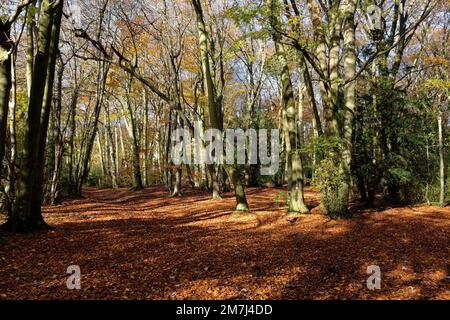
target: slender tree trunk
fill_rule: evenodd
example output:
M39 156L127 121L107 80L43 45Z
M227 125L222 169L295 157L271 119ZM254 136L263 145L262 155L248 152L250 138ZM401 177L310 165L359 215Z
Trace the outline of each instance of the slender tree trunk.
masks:
M149 126L148 121L149 123L148 114L149 111L148 106L148 94L147 90L143 90L144 112L144 120L143 147L143 171L144 177L143 182L146 187L149 183L148 174L148 159L149 147L148 134Z
M223 131L223 122L220 116L221 113L219 109L220 107L218 103L215 87L212 75L209 57L208 36L207 28L204 19L200 0L191 0L197 16L197 24L199 36L199 45L202 69L204 78L208 102L209 120L211 128ZM220 192L220 188L215 171L214 164L207 165L208 166L213 192L213 199L221 199Z
M164 169L165 175L164 175L166 186L170 193L172 189L172 183L171 185L172 179L171 175L172 176L171 172L172 172L170 161L170 151L171 143L170 136L172 129L172 110L170 109L169 113L167 131L166 129L165 138L164 159Z
M16 167L17 150L16 135L16 118L17 96L16 68L16 58L14 54L11 60L11 100L9 104L9 115L10 145L10 159L8 167L8 183L5 191L7 195L8 201L8 206L7 210L8 215L11 215L12 206L15 199Z
M178 167L175 172L175 176L174 189L172 195L172 197L182 196L182 189L181 185L182 179L182 168L180 167Z
M120 181L119 177L120 169L121 165L119 161L119 136L118 131L119 125L115 125L114 128L114 137L115 155L115 163L116 163L115 167L117 179L117 183L118 187L120 185Z
M9 100L12 82L11 79L11 55L12 45L10 42L9 36L10 32L0 19L0 176L2 169L2 165L5 152L6 136L8 114L9 104Z
M102 181L106 173L105 169L104 152L104 151L102 147L101 136L101 132L102 131L98 130L96 138L97 145L100 158L101 176Z
M68 141L69 155L68 164L69 190L68 190L70 194L76 194L75 189L76 191L76 175L74 171L75 155L75 147L74 140L76 133L76 108L78 97L78 86L76 83L75 87L71 102L70 107L69 123L70 133Z
M307 64L304 58L302 58L302 63L304 67L303 76L306 88L307 94L308 94L307 99L308 103L311 108L312 115L312 119L315 126L315 133L316 137L322 136L323 133L321 121L317 104L315 98L314 90L310 72Z
M34 59L33 61L35 47L34 40L34 34L36 26L35 17L36 7L34 2L28 7L27 16L27 36L26 59L26 69L27 91L28 97L30 97L31 91L31 87L34 65Z
M123 130L121 124L119 124L117 129L118 129L120 143L121 157L121 161L122 165L126 168L128 168L128 164L125 147L124 143Z
M439 203L440 207L445 205L445 169L444 156L443 123L443 114L442 110L439 110L438 121L438 128L439 150L439 176L440 184Z
M312 124L314 143L314 148L312 156L312 164L313 169L311 173L311 179L314 175L314 172L318 164L324 156L317 150L319 149L315 146L318 140L323 134L323 130L318 108L316 101L315 96L313 85L310 72L306 61L302 55L302 64L304 68L303 74L303 78L305 83L306 88L306 92L305 96L307 105L309 105L312 116Z
M130 95L131 93L132 79L130 76L130 80L128 84L126 103L128 113L131 125L130 130L132 141L131 148L132 146L132 153L133 175L133 184L134 182L133 190L139 190L143 189L143 185L142 180L140 164L140 150L136 119L134 113L133 107L131 101Z
M52 175L50 189L50 204L54 206L60 204L61 201L60 196L60 181L62 169L63 156L64 150L64 145L63 134L61 128L62 94L62 86L64 67L61 63L58 70L57 87L57 94L56 101L53 114L54 118L54 142L55 146L54 151L54 169Z
M104 93L107 79L107 75L109 70L109 65L105 66L103 63L99 62L98 67L97 75L98 83L96 102L94 109L94 114L92 122L90 125L86 143L86 149L82 159L80 176L78 177L76 185L76 195L81 196L82 187L89 175L90 163L95 140L98 130L98 122L103 103Z
M118 162L117 151L118 153L117 146L117 134L113 135L110 117L109 108L106 108L105 112L106 114L106 135L105 139L107 140L107 156L109 157L109 161L111 165L110 172L111 173L112 187L117 190L118 186Z
M309 213L309 210L305 203L304 198L303 166L301 156L299 151L298 128L296 121L296 112L294 92L286 56L284 45L280 43L280 35L274 32L273 36L274 38L278 60L282 69L281 72L282 99L283 118L285 137L288 174L288 190L289 212L293 214L302 214ZM275 11L272 17L274 25L278 25L279 21L278 13Z
M110 68L110 62L98 61L97 66L97 73L96 78L97 82L96 95L96 103L95 103L93 119L88 130L85 153L81 160L81 170L76 182L76 195L81 196L82 194L82 188L89 175L91 157L98 129L98 122L104 99L105 89ZM100 39L103 28L103 24L105 16L107 1L105 1L100 11L99 16L97 30L97 41L101 40Z
M195 189L196 185L196 184L193 177L192 172L191 166L188 164L185 165L186 168L187 176L189 184L192 189Z

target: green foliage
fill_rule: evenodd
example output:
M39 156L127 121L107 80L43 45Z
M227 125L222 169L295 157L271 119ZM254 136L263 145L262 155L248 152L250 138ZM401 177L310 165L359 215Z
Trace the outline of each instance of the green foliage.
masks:
M341 141L339 137L330 137L323 136L311 139L301 150L304 155L316 153L316 158L321 160L317 161L316 167L310 166L314 173L312 181L312 185L320 191L322 196L322 205L329 216L333 218L344 218L349 216L347 209L347 202L345 189L346 183L346 177L340 161L341 149Z
M346 196L344 191L345 181L345 176L342 169L340 167L337 157L332 157L324 158L320 163L317 169L316 169L313 181L314 186L321 191L322 199L322 203L328 215L333 218L341 218L350 216L350 215L346 208L347 202Z
M321 191L331 190L340 187L344 180L344 178L336 163L333 159L328 158L321 161L317 169L316 169L313 181L313 185Z
M277 203L286 203L287 201L287 193L283 191L280 191L276 193L274 201Z
M324 156L328 154L337 152L340 148L340 139L335 137L331 138L328 138L324 136L317 137L310 136L308 142L303 145L299 150L303 158L316 154L316 159L320 160L316 162L316 166L312 161L310 161L304 165L306 170L313 172L320 169L322 165L320 161ZM314 181L307 181L315 185L320 182Z
M352 172L355 178L359 183L359 189L361 196L369 190L381 191L385 197L394 200L392 190L397 191L397 200L406 203L433 202L437 201L438 192L435 192L438 181L438 174L439 170L437 140L437 114L433 111L432 102L427 99L425 95L406 96L404 92L392 88L389 81L378 80L379 84L359 93L358 102L358 110L355 123L355 138L354 142Z
M112 187L112 183L110 177L102 174L101 169L99 166L95 166L91 168L90 173L85 184L90 187L106 188L110 188Z
M311 137L309 141L300 149L302 153L309 154L316 152L320 154L333 153L340 149L341 143L340 139L336 137L327 137L323 135L317 138Z

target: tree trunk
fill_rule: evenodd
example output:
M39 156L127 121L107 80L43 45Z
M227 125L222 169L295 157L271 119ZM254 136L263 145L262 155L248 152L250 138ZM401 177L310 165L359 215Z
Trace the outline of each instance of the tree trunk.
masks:
M52 23L51 37L49 51L49 62L47 68L47 72L44 93L44 98L42 106L43 110L40 120L39 138L39 142L34 176L33 193L31 201L32 208L35 212L35 216L41 216L41 206L43 202L45 181L44 183L44 176L46 160L47 132L48 133L50 114L52 108L54 83L55 75L56 63L59 52L59 43L61 24L63 5L63 1L61 0L54 8L54 13Z
M245 192L245 187L243 183L244 179L243 175L242 166L238 165L235 169L233 166L226 166L226 172L230 178L235 190L236 206L235 211L240 212L250 212Z
M105 65L99 62L98 67L98 72L97 76L98 84L96 102L94 109L94 114L93 119L90 125L89 132L87 138L85 154L84 154L82 159L80 176L78 177L76 185L76 195L81 196L82 187L89 175L90 163L96 135L98 130L98 122L103 103L104 93L107 79L107 75L109 71L109 65Z
M50 204L54 206L61 203L60 194L60 181L62 169L63 156L64 150L64 144L63 133L61 129L62 93L62 86L64 66L61 64L58 70L57 90L57 94L56 101L54 108L54 142L55 146L54 151L54 169L52 175L50 189Z
M85 152L81 160L81 170L77 178L75 191L77 196L82 196L82 188L89 175L91 157L98 128L98 122L103 103L105 89L110 68L110 63L105 61L98 61L97 66L97 71L96 80L97 85L96 92L96 103L95 103L93 119L90 124L89 131L86 138L86 147ZM100 39L103 28L103 23L105 16L107 2L104 2L103 6L100 11L99 16L97 30L97 41L101 40Z
M75 147L74 140L76 133L76 109L78 97L78 84L75 84L74 92L71 100L69 120L69 126L70 130L68 144L69 152L68 167L68 171L69 183L68 190L70 194L76 194L75 189L76 191L76 177L75 179L76 173L74 172L75 154Z
M172 198L173 197L181 196L182 194L181 184L182 180L182 170L181 166L176 169L174 186L174 190L172 194Z
M112 187L117 190L118 186L118 162L117 151L118 153L117 146L117 135L113 136L113 132L111 127L111 123L109 110L107 107L105 111L106 115L106 123L105 125L106 129L107 150L107 154L109 157L109 162L112 164L110 169L111 173Z
M149 118L148 113L149 112L148 105L148 94L147 90L143 89L144 117L144 126L143 131L144 129L143 138L143 171L144 177L143 182L146 187L149 183L148 170L148 157L149 149L148 151L149 146L148 135L149 126L148 122Z
M55 1L43 0L41 8L39 28L39 37L35 59L28 111L24 164L20 172L17 187L17 198L14 204L11 216L7 223L7 228L13 231L25 232L48 228L42 216L41 210L43 187L43 177L47 129L48 128L49 112L52 94L56 57L59 41L59 36L63 1Z
M11 59L11 100L9 104L9 118L10 146L10 160L8 166L8 183L5 192L7 196L8 200L8 206L6 209L8 215L11 215L12 206L15 199L16 163L17 153L16 130L16 118L17 96L16 66L16 57L14 54Z
M288 192L289 212L292 214L304 214L309 212L304 200L304 195L303 168L301 156L299 150L298 131L298 127L296 123L296 112L294 92L288 64L286 59L286 55L284 45L280 43L280 35L274 32L273 37L275 42L277 55L281 68L282 103L283 115L283 120L285 136L287 164L288 170ZM278 25L279 21L278 13L274 12L272 17L274 25Z
M130 97L131 93L132 81L132 77L130 77L127 90L126 103L128 114L129 119L131 124L130 130L132 141L131 147L132 149L132 154L133 176L133 185L134 183L133 190L139 190L143 189L143 185L142 180L140 164L140 149L139 140L138 136L136 119L134 115L134 112Z
M443 111L439 109L438 122L438 126L439 126L438 130L439 146L439 178L440 184L439 203L440 207L445 205L445 166L444 159L443 126Z
M217 100L215 85L213 80L209 58L208 38L208 34L204 18L200 0L191 0L197 16L197 24L199 36L199 45L202 69L204 78L208 102L209 120L211 128L223 131L223 122L221 118L221 113L219 109L220 107ZM217 200L221 200L220 192L220 188L214 166L215 165L211 164L207 166L210 175L213 192L213 199Z
M356 109L356 84L353 80L344 87L345 110L344 124L342 136L342 154L341 167L343 178L343 182L340 190L338 190L339 195L337 195L341 200L341 206L334 209L338 211L332 214L347 215L347 205L349 200L351 184L351 166L353 143L352 145L354 120ZM343 34L344 46L344 68L345 80L353 79L356 74L356 59L355 36L355 29L354 16L356 8L356 0L348 0L343 4L344 24L344 30Z
M172 195L172 197L182 196L182 165L180 165L176 167L175 178L174 189ZM178 128L185 128L183 127L183 123L182 119L181 122L179 116L175 116L175 123L179 124ZM187 142L183 141L182 143L182 147L183 149L183 145Z
M35 17L35 13L36 9L35 2L28 7L27 18L27 31L26 64L26 70L27 90L27 94L30 98L31 91L31 87L34 65L34 59L33 61L35 47L34 40L34 34L36 26Z
M172 109L170 109L169 112L167 129L165 133L165 137L164 158L164 173L165 184L170 193L172 189L172 183L171 185L172 177L172 171L170 163L170 153L171 141L170 136L172 129Z
M102 181L106 173L105 166L104 155L104 151L102 147L101 136L101 130L98 130L96 138L97 145L100 158L101 175L101 179Z
M10 42L9 35L10 33L7 26L3 24L2 20L0 18L0 176L2 169L2 165L5 152L6 136L7 122L8 116L9 102L9 98L12 84L11 77L11 54L12 46Z

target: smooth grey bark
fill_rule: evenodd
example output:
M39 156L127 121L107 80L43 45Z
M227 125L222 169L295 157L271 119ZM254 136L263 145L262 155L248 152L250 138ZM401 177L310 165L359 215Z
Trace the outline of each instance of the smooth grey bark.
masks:
M105 125L107 145L107 154L109 157L109 161L111 165L110 171L111 177L112 187L117 190L118 186L118 157L117 134L113 135L113 132L111 124L109 108L106 105L105 110L106 123ZM115 133L117 132L115 129Z
M223 92L225 84L224 73L222 50L219 57L219 61L221 68L220 78L221 88L220 95L217 94L217 88L214 82L214 76L210 62L210 51L208 44L209 34L205 23L202 6L200 0L191 0L196 14L199 40L200 57L208 101L208 105L209 123L211 128L216 129L223 132L223 119L222 110ZM219 166L219 170L225 170L229 178L236 183L234 185L235 190L236 204L236 208L248 207L245 194L243 179L243 175L236 175L234 170L240 170L227 165L225 167ZM208 169L213 191L213 199L221 199L220 193L220 188L215 170L214 165L207 165Z
M68 172L69 184L68 186L70 194L76 194L76 180L75 161L75 141L74 141L76 133L76 113L77 113L76 109L79 91L79 87L75 76L75 86L73 91L70 105L69 116L69 131L68 148L69 152L68 163ZM75 65L75 71L76 69L76 63Z
M172 172L170 160L170 153L171 143L170 136L172 129L172 111L170 108L169 112L167 129L165 133L164 157L164 176L165 182L167 189L168 189L170 193L172 189Z
M208 31L204 19L203 12L200 0L192 0L193 7L194 7L197 19L197 24L199 39L200 58L201 62L205 85L208 102L209 123L211 128L223 131L223 121L221 118L220 106L217 100L217 95L210 64L208 41ZM221 199L220 190L214 165L208 165L209 177L210 177L213 193L213 199Z
M101 175L101 179L103 179L106 174L106 168L105 164L104 149L102 148L101 135L101 130L98 130L96 138L97 145L100 158Z
M341 208L335 208L338 214L345 214L347 210L347 205L350 197L351 181L351 164L352 160L354 121L356 109L356 84L354 80L343 87L344 99L344 121L342 137L342 153L341 168L343 176L343 182L337 196L342 198ZM354 18L356 7L356 0L344 0L342 9L344 18L343 19L344 30L343 31L343 39L344 51L343 55L344 69L344 78L346 81L355 77L356 73L356 68L355 25Z
M131 75L127 84L126 101L126 109L128 114L128 118L130 122L129 131L132 141L131 145L132 157L133 181L133 190L139 190L143 189L140 161L140 146L139 142L138 131L135 114L131 99L132 81L133 79Z
M16 54L13 54L11 58L11 99L9 103L9 122L10 144L10 157L8 165L8 182L5 191L7 198L8 203L6 210L9 216L11 213L12 207L15 197L16 169L17 151L16 118L17 96L16 68Z
M2 164L5 152L6 136L8 114L10 94L12 84L11 75L11 53L13 46L9 38L10 34L9 26L0 19L0 173L1 175Z
M286 151L286 158L288 174L288 192L289 212L293 214L302 214L309 213L309 210L305 203L303 190L304 186L303 177L303 166L301 156L299 150L298 127L296 123L297 114L295 102L294 91L284 45L282 44L280 35L274 31L273 36L275 44L277 57L281 70L280 74L281 80L281 89L282 115L283 131L285 135ZM279 26L279 17L277 11L277 6L273 0L269 0L272 9L271 22L274 27Z
M62 110L62 83L63 79L64 65L61 60L58 70L57 85L55 104L53 109L54 147L54 168L52 174L50 186L50 204L54 206L61 203L61 188L60 183L62 171L64 150L65 148L64 143L64 139L63 135L61 114Z
M36 23L35 19L36 11L35 1L28 7L27 16L27 22L26 26L27 34L26 60L26 69L27 91L28 97L30 97L33 70L34 66L34 59L33 61L35 46L35 37Z
M439 205L444 207L445 203L445 163L444 150L443 127L443 111L439 109L438 120L438 135L439 163L439 178L440 184L439 201Z
M143 176L144 174L143 181L143 182L146 187L149 183L148 165L149 159L148 161L149 145L149 137L148 133L149 129L149 114L148 116L149 111L148 92L144 88L143 93L144 114L143 137Z

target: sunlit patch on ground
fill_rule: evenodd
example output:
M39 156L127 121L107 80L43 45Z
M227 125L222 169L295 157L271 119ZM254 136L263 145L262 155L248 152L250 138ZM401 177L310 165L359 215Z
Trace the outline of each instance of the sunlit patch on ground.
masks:
M183 198L170 198L162 187L151 187L139 192L86 189L84 199L67 201L62 206L45 208L45 219L54 229L48 232L25 235L0 234L0 299L290 299L450 299L448 271L450 239L450 208L418 207L394 208L379 212L365 212L350 220L335 221L318 214L302 217L294 224L285 219L286 212L277 202L278 189L248 189L248 199L253 212L246 214L233 212L234 200L233 194L226 194L223 201L211 201L209 194L187 190ZM380 290L371 291L366 288L367 267L371 265L379 265L382 275L382 285ZM68 265L80 265L82 290L68 290L66 286ZM315 206L319 199L317 194L308 188L307 199L309 205Z

